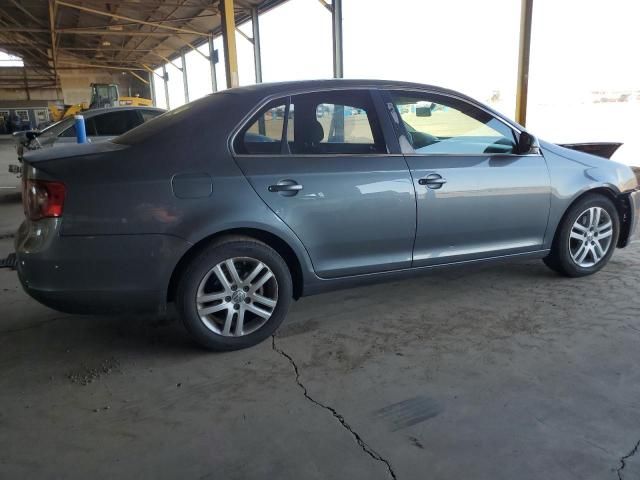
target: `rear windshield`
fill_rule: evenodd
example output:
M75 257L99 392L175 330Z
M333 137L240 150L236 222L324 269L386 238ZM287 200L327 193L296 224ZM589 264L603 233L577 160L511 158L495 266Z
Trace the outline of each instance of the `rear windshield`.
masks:
M208 96L166 112L150 121L143 124L111 140L115 143L125 145L135 145L143 142L165 131L170 132L188 118L192 110L202 102L206 102L212 95Z

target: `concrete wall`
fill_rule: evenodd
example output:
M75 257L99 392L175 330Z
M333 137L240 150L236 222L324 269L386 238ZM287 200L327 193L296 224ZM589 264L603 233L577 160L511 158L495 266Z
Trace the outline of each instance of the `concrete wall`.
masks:
M24 69L21 67L2 67L0 70L0 85L10 83L12 88L0 88L0 100L28 100L24 84ZM27 68L27 76L30 87L29 91L31 100L56 100L56 89L52 87L44 88L36 86L46 83L50 83L43 71Z
M29 94L31 100L63 100L65 104L72 104L90 102L90 83L114 83L118 85L121 96L133 96L137 94L145 98L152 98L149 87L127 72L89 69L73 69L61 68L58 72L62 89L61 93L50 87L45 88L33 86L44 82L37 76L42 76L42 73L31 69L27 69L28 78L30 83ZM14 88L0 89L0 100L27 100L27 95L24 86L17 86ZM12 82L20 83L23 73L23 67L4 67L0 73L0 78L9 76ZM145 79L147 74L143 72L137 72Z

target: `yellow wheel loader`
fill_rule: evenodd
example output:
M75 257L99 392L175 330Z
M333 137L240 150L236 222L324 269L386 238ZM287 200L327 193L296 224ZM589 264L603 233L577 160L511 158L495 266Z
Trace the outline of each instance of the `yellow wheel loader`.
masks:
M72 116L85 110L97 108L125 106L152 106L153 104L151 99L136 97L123 97L119 95L118 86L115 84L105 84L91 83L91 98L89 103L85 102L71 105L65 105L63 109L54 103L50 103L49 107L50 115L50 119L55 122L67 117Z

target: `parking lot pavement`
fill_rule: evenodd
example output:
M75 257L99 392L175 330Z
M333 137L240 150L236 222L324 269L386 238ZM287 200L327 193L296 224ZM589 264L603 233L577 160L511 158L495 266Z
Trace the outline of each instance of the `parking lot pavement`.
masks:
M537 261L458 270L427 277L306 298L297 302L275 338L249 350L222 354L209 353L194 346L172 314L161 318L150 316L95 317L60 314L31 301L19 288L15 272L0 268L2 311L0 318L0 478L155 478L324 479L328 478L373 479L507 479L632 478L640 469L634 450L640 437L640 371L637 367L640 338L640 247L617 251L610 265L592 278L560 279ZM0 240L0 255L10 251L10 239Z

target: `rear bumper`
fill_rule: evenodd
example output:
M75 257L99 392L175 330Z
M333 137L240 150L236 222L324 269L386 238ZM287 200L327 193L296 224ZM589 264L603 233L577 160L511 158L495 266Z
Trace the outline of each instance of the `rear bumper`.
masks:
M151 311L163 311L166 307L167 288L173 269L190 244L177 237L162 235L59 236L59 222L53 218L42 221L34 222L25 221L21 226L15 240L18 275L25 291L37 301L57 310L70 313L93 313Z

